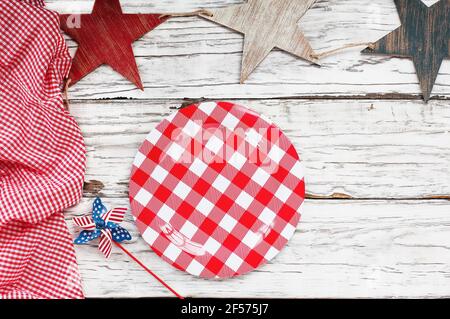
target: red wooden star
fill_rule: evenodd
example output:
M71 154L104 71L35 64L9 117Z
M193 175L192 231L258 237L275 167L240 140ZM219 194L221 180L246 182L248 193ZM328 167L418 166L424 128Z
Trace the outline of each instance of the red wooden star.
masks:
M116 71L132 82L143 91L143 86L136 63L132 47L132 43L163 22L167 19L158 14L123 14L119 0L95 0L94 8L92 14L70 15L66 14L61 16L61 28L79 44L69 76L72 85L100 66L106 64L110 66Z

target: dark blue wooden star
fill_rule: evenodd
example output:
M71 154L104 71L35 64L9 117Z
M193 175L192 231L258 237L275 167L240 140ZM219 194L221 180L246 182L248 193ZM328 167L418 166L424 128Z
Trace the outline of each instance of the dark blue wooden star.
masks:
M441 0L430 7L426 6L421 0L394 0L402 23L400 27L387 35L375 43L373 47L365 49L362 53L377 53L412 58L419 80L425 101L429 100L436 79L443 60L450 57L449 47L450 31L450 0Z

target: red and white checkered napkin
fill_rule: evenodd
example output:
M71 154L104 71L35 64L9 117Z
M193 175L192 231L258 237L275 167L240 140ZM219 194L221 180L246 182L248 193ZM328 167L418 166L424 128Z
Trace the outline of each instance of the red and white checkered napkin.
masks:
M78 202L81 196L85 169L85 148L80 128L64 107L61 92L63 81L70 68L71 60L68 50L60 31L58 14L45 9L42 0L0 1L0 298L82 298L83 294L72 239L65 223L62 211Z
M305 187L302 168L295 148L284 134L269 120L241 106L223 102L194 105L181 109L164 120L149 134L137 153L132 170L130 185L131 208L139 230L154 251L170 264L193 275L209 278L215 277L224 278L245 274L272 259L284 246L294 233L300 217L299 210L305 197Z

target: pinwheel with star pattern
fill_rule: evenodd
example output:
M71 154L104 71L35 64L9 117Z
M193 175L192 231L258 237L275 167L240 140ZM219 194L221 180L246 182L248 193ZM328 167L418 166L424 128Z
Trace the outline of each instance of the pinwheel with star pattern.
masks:
M74 241L75 244L85 244L99 237L100 237L99 248L106 258L110 257L112 249L112 241L120 243L126 240L131 240L132 238L129 232L117 224L123 221L127 208L115 208L109 211L106 208L102 203L101 199L97 197L93 204L92 216L74 217L74 223L78 226L84 229Z
M129 251L122 246L121 242L132 239L132 238L129 232L117 224L122 222L128 208L115 208L109 211L107 211L100 198L97 197L94 201L93 205L92 216L74 217L74 223L84 229L74 241L75 244L85 244L99 237L100 237L99 250L104 254L106 258L110 258L113 242L134 261L176 296L180 299L184 298L172 288L161 278L147 267Z

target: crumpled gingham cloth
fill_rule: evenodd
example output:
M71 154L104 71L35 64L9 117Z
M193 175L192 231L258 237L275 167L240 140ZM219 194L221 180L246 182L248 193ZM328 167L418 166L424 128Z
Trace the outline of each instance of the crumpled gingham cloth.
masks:
M79 272L71 236L64 221L62 211L78 202L81 196L86 161L84 143L79 127L63 106L61 87L71 65L71 59L59 28L59 19L56 13L46 10L42 0L0 0L0 298L83 298Z

